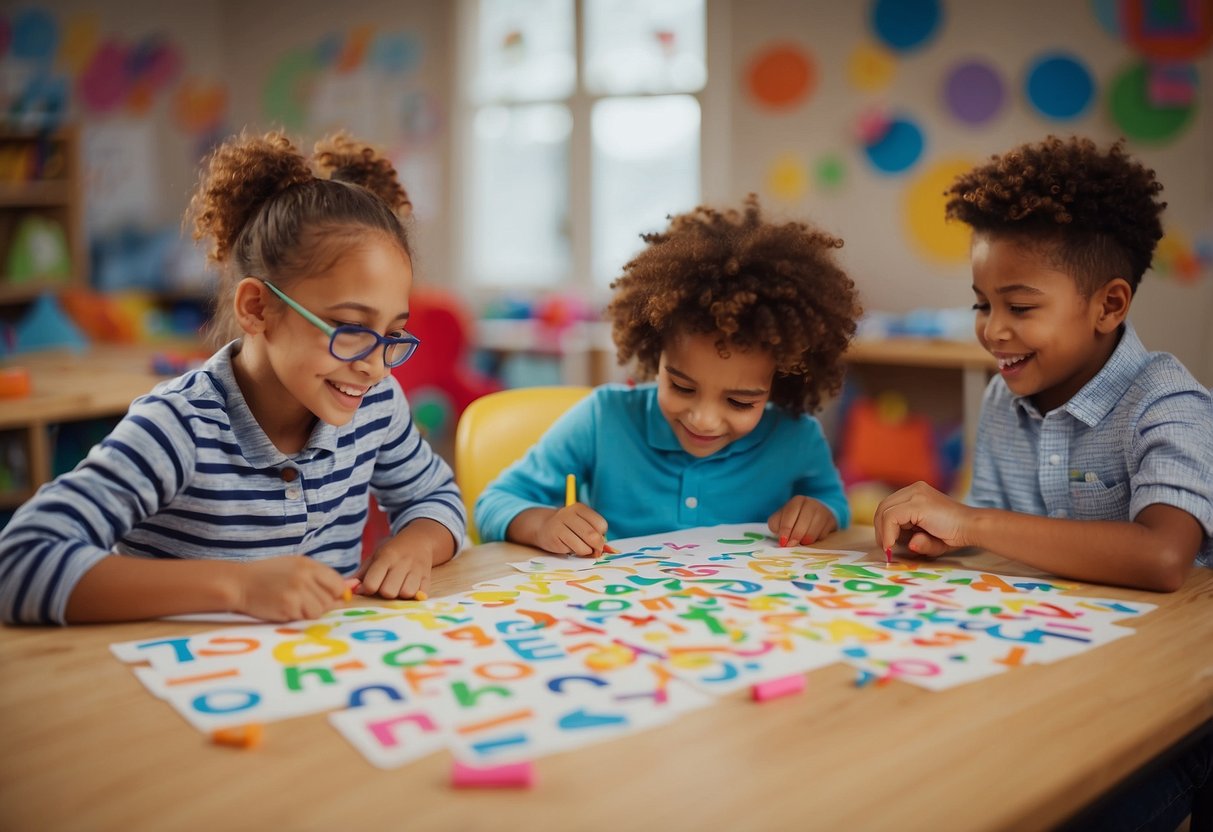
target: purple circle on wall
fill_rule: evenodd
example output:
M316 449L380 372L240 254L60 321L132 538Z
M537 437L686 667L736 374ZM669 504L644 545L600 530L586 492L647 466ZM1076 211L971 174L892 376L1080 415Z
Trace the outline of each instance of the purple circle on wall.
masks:
M979 125L991 119L1000 111L1005 99L1004 85L998 73L988 64L976 60L960 63L952 68L945 79L944 98L949 111L960 121L973 125Z

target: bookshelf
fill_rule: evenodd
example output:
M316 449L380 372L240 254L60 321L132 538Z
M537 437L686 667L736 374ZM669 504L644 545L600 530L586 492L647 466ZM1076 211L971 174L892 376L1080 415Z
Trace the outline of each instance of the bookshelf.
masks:
M83 235L83 175L78 127L68 126L49 131L18 130L0 127L0 304L11 313L11 308L31 301L41 293L88 286L88 261Z

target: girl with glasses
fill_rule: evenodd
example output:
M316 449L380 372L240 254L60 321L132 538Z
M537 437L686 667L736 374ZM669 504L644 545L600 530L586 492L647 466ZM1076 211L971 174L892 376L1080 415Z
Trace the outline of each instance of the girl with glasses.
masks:
M225 343L203 367L167 382L133 403L127 415L75 470L47 485L18 510L0 536L0 615L8 622L66 623L139 619L194 612L233 611L272 621L316 618L335 606L348 586L385 598L425 597L432 567L452 558L465 537L466 519L451 470L421 437L391 369L409 359L419 343L407 330L413 257L402 218L412 208L390 162L343 135L324 140L308 158L279 133L231 138L211 154L191 203L195 239L207 240L221 276L212 333ZM363 564L360 556L370 494L388 515L393 533Z

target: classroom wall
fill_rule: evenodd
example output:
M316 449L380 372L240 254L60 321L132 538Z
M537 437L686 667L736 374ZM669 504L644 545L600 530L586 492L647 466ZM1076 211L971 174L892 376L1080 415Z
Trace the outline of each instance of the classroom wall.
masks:
M1073 0L978 1L941 3L942 21L924 46L900 54L889 49L888 82L863 89L851 67L859 52L881 44L869 22L874 3L839 3L828 0L750 0L733 5L731 36L733 75L731 190L737 200L750 190L763 194L770 205L791 216L807 216L847 241L840 256L857 282L868 309L899 313L922 307L963 307L973 303L967 258L940 259L925 255L905 229L910 210L909 196L919 187L938 194L927 175L932 167L948 160L977 162L1020 143L1057 135L1086 134L1106 145L1122 134L1107 110L1107 92L1120 72L1140 57L1101 25L1098 13L1114 4ZM1129 140L1128 149L1158 172L1168 206L1163 218L1165 230L1186 240L1189 253L1198 239L1213 246L1213 92L1213 54L1207 50L1198 65L1202 85L1188 126L1172 140L1151 143ZM1175 352L1204 384L1213 386L1213 336L1207 323L1213 312L1213 263L1206 262L1197 274L1183 278L1157 269L1144 278L1130 315L1148 348ZM1044 52L1066 51L1084 63L1095 82L1094 100L1080 116L1064 121L1046 119L1034 110L1021 90L1028 67ZM1005 103L998 113L980 127L962 123L946 109L942 88L949 69L960 60L976 58L997 69L1004 83ZM922 131L924 146L919 160L905 172L881 173L868 160L859 134L863 115L873 113L906 114ZM754 94L747 73L769 49L789 44L809 58L815 77L809 93L789 105L774 108ZM831 188L816 175L817 166L829 158L840 160L845 171L841 184Z
M709 0L709 41L717 55L706 93L703 194L712 201L738 200L755 190L773 214L810 218L847 240L841 255L870 310L900 313L921 307L965 307L972 303L966 257L932 254L905 229L909 216L934 217L942 211L941 186L928 175L944 163L976 163L1019 142L1081 131L1107 144L1122 132L1107 112L1107 91L1137 55L1098 19L1110 0L1045 0L941 2L942 21L923 47L884 55L885 82L854 71L856 55L879 44L869 22L875 3L822 0ZM90 185L90 228L104 228L134 219L169 228L177 224L197 175L197 162L216 139L242 127L259 130L280 124L309 142L339 124L385 147L396 162L416 206L415 238L419 280L447 284L460 238L458 220L449 209L456 132L451 117L454 106L456 4L403 0L348 0L342 5L308 0L220 0L183 4L130 0L121 4L61 0L0 9L9 22L23 9L39 8L56 17L63 40L54 70L72 81L72 114L85 125L86 152L115 165ZM1210 113L1213 55L1207 49L1197 64L1202 82L1186 129L1167 141L1127 143L1130 150L1158 171L1169 207L1163 219L1174 246L1142 284L1131 316L1148 347L1175 352L1206 385L1213 386L1213 265L1179 277L1175 253L1191 255L1200 242L1213 247L1213 118ZM77 89L98 46L109 42L129 51L166 44L176 57L176 72L159 86L132 84L102 109L82 106ZM1063 51L1083 62L1096 85L1093 101L1079 117L1063 121L1046 119L1031 108L1020 88L1029 64L1048 51ZM946 111L941 94L943 79L957 60L981 58L1002 76L1006 101L999 113L981 126L964 125ZM874 115L904 115L920 128L924 146L914 165L893 174L872 167L861 136ZM813 67L808 92L777 107L759 101L749 78L758 60L779 46L789 46ZM27 70L0 54L0 85L9 94L22 83ZM833 160L832 175L823 175L823 163Z

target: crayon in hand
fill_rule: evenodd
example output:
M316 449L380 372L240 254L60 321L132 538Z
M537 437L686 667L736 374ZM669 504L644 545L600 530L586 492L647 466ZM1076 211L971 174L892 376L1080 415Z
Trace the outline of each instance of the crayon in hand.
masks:
M574 474L571 473L566 476L566 489L565 506L570 506L576 503L576 479Z

